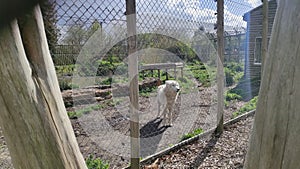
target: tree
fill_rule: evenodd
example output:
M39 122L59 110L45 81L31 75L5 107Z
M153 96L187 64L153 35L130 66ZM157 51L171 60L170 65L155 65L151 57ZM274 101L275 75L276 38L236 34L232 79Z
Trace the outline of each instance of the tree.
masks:
M55 48L57 44L58 39L58 35L59 31L56 25L57 21L57 17L56 10L55 8L56 4L54 0L46 0L41 2L41 7L44 23L47 40L51 54L52 54L55 52Z
M87 30L85 28L85 24L80 19L76 21L75 21L69 26L65 36L63 39L63 43L67 44L68 45L72 45L80 47L81 46L86 42L88 38L87 37Z
M277 169L281 168L290 169L299 168L300 164L299 155L300 157L300 150L298 146L300 145L300 127L299 123L300 119L300 106L299 102L300 98L300 55L299 51L300 45L299 33L300 26L297 22L300 18L298 12L300 9L300 0L292 0L286 1L280 0L278 6L270 41L269 51L265 60L263 75L256 112L254 124L244 168L247 169Z
M47 44L41 12L38 4L28 13L24 16L22 16L23 24L19 26L16 18L8 24L3 25L0 30L0 82L1 86L0 91L0 124L8 146L14 167L28 169L40 168L47 169L59 169L72 168L85 169L86 167L84 160L79 150L79 148L60 93L58 82Z

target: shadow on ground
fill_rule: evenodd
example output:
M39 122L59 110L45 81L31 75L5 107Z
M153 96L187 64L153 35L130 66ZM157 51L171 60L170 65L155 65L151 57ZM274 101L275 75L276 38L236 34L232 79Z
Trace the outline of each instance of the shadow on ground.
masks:
M150 121L146 124L140 129L140 140L141 152L140 152L142 157L145 157L155 153L158 146L162 137L163 133L169 127L162 126L160 125L162 121L163 120L159 118L155 118L155 119Z

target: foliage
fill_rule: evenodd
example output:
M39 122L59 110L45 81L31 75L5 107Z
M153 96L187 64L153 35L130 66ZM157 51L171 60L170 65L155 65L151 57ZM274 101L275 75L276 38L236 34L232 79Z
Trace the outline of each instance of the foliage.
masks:
M86 160L86 164L88 169L107 169L109 168L109 164L108 162L104 162L100 159L98 158L94 158L91 154Z
M241 96L243 101L249 101L253 96L257 96L258 94L259 89L260 85L260 77L253 78L251 79L247 79L244 77L242 77L239 81L236 87L229 90L230 93L235 93Z
M211 81L212 79L209 74L207 69L204 65L203 63L197 61L195 62L189 63L189 64L185 66L192 72L194 78L200 82L202 83L202 85L206 87L211 85Z
M186 134L182 136L180 141L183 141L193 137L202 133L203 133L203 129L201 128L199 128L190 133Z
M59 79L59 85L61 92L63 90L67 90L79 88L79 86L75 84L71 83L70 79Z
M73 76L72 75L75 69L75 64L70 64L72 65L65 65L55 66L56 73L59 75L69 76Z
M225 74L226 86L232 86L234 83L234 72L228 68L226 67L224 68Z
M239 81L243 75L243 65L240 63L233 62L229 62L224 64L225 77L226 81L226 86L231 86Z
M139 91L140 96L147 97L148 97L151 95L149 94L153 92L156 91L157 87L156 86L152 86L150 87L140 88Z
M226 101L236 100L240 100L243 98L241 96L236 93L231 93L230 90L225 93L225 97Z
M41 1L41 10L43 17L47 40L50 52L53 54L55 50L55 47L57 43L58 39L59 30L56 25L57 21L57 16L56 5L55 1L51 0L46 0L48 1Z
M234 118L242 114L250 111L256 109L257 99L258 101L258 96L257 96L252 99L240 109L237 111L233 113L233 118Z

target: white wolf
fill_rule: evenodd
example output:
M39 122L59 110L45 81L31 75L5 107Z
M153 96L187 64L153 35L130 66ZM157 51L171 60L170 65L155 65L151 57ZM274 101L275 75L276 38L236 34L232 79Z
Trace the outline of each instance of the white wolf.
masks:
M163 120L165 120L166 122L167 118L165 117L168 117L168 125L171 126L172 126L172 110L178 96L179 90L180 92L180 87L178 82L174 80L167 80L165 83L165 84L159 86L158 89L158 93L157 97L158 103L158 113L157 117L161 116L160 115L160 110L161 104L163 107L163 111L162 116L163 114ZM166 124L166 123L167 122L163 123Z

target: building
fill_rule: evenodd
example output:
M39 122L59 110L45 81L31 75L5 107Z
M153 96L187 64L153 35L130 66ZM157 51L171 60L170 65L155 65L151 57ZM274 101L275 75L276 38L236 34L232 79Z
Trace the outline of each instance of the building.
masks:
M245 59L245 77L247 77L251 79L258 78L260 79L261 73L261 50L262 34L262 30L263 10L262 5L261 5L244 14L243 19L243 20L247 22L246 41L248 42L246 46ZM268 37L270 37L277 7L277 3L276 0L270 0L268 4Z

